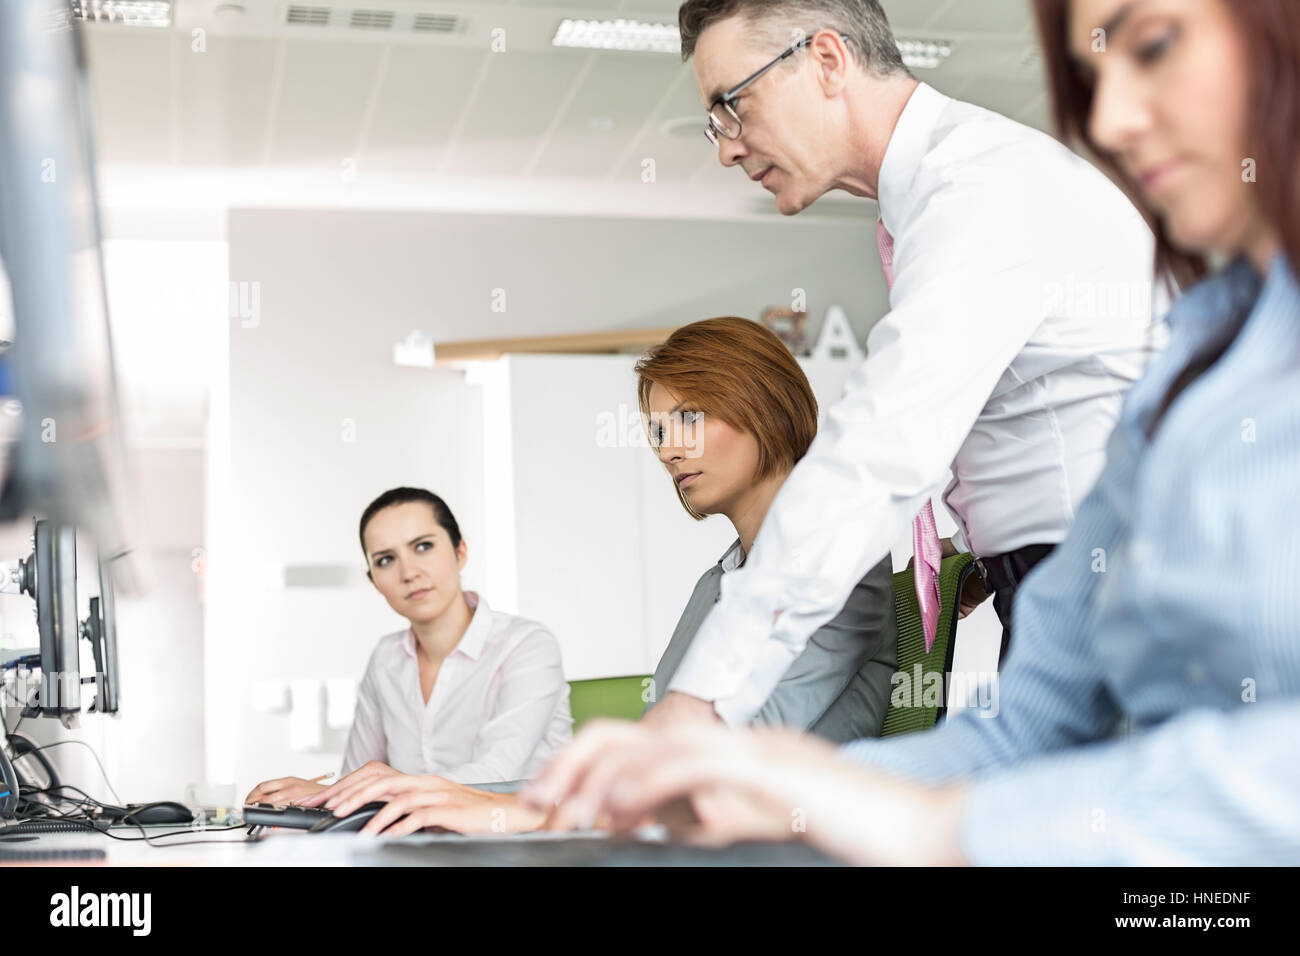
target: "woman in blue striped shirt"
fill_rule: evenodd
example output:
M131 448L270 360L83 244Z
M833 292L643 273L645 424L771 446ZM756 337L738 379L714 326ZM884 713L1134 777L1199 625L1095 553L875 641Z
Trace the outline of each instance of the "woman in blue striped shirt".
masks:
M1300 861L1300 531L1295 511L1300 479L1300 16L1293 0L1035 0L1058 119L1065 136L1081 142L1137 200L1157 230L1160 274L1185 282L1204 273L1206 259L1223 263L1216 274L1192 288L1170 311L1171 345L1127 396L1099 483L1080 508L1070 536L1026 581L1014 604L1018 638L1003 666L996 716L968 708L925 735L851 743L840 751L796 734L702 725L658 731L610 722L585 729L523 796L538 807L561 801L557 823L605 812L626 826L680 796L690 797L704 834L716 840L801 837L855 863L1296 863ZM1113 736L1125 717L1135 732Z

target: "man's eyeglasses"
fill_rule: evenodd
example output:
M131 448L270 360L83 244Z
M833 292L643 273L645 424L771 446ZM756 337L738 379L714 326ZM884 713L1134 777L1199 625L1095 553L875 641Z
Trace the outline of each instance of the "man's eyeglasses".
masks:
M741 132L741 122L732 104L742 91L776 66L810 44L813 37L805 37L792 45L766 65L717 98L708 111L708 123L704 131L705 135L715 147L718 143L718 136L733 140L739 137ZM849 37L840 34L847 41Z

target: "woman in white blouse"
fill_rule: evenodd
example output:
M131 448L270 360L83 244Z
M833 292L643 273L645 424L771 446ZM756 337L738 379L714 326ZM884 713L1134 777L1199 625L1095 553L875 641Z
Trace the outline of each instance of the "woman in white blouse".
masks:
M365 509L359 525L369 580L410 626L382 638L373 652L359 688L355 720L348 738L342 769L344 775L374 760L409 774L435 774L462 783L500 782L530 777L571 737L569 694L556 638L539 623L493 610L476 592L462 590L459 575L467 560L468 547L446 502L427 490L402 487L383 493ZM324 785L295 776L264 781L248 793L247 802L290 803L320 791Z

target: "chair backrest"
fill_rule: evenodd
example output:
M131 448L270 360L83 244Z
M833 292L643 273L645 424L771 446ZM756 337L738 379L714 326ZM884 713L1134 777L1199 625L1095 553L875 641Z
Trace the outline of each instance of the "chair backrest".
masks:
M967 577L976 571L973 554L963 553L943 559L939 579L941 610L934 643L929 653L925 651L924 629L915 592L913 573L910 569L894 575L894 589L898 636L897 665L890 703L881 731L882 737L932 728L945 710L946 675L951 673L956 632L958 600Z
M651 675L645 675L570 681L570 707L574 723L573 728L575 732L586 722L595 717L611 717L637 720L646 706L642 697Z

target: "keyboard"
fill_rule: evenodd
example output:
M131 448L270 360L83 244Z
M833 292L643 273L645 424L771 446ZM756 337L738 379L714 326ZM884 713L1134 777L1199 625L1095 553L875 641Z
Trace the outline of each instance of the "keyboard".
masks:
M7 863L53 862L70 861L105 860L107 855L105 850L88 848L24 849L15 849L0 847L0 864Z
M246 825L253 826L281 827L297 829L310 829L323 820L333 818L332 812L324 808L313 808L262 803L244 805L243 818Z
M806 844L794 843L743 843L724 848L696 847L656 841L647 842L616 837L596 838L588 834L569 834L565 837L541 839L521 839L515 837L440 837L376 843L363 849L367 865L396 866L498 866L521 867L556 866L615 866L619 867L684 866L761 867L784 866L836 866L841 865Z

